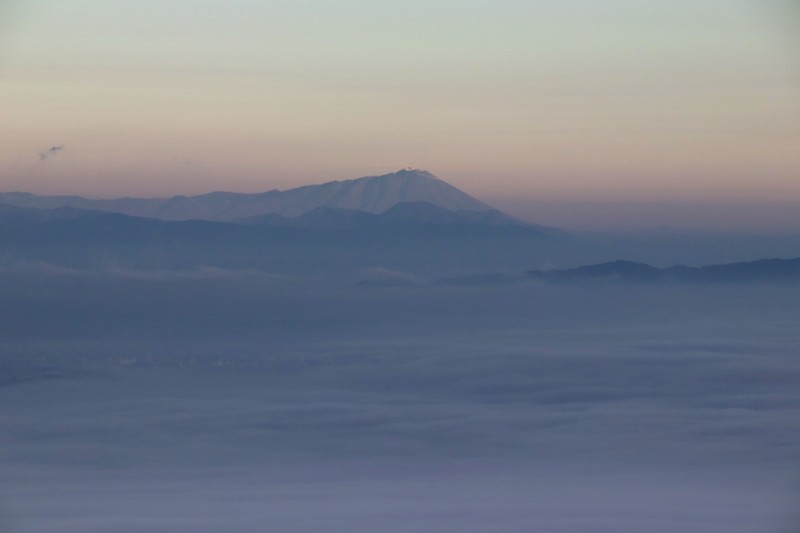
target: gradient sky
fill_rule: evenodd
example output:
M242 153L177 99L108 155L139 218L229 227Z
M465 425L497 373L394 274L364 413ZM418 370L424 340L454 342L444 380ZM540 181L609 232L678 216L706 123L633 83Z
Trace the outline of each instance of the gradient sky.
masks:
M761 225L800 228L800 168L800 17L791 0L545 0L530 1L180 0L0 0L0 189L95 196L195 194L214 190L257 191L387 172L406 166L424 167L475 196L546 223L568 226L640 227L671 222L668 207L656 221L642 205L695 205L694 219L683 209L684 222L710 227ZM42 160L38 154L57 144L65 149ZM622 223L620 205L637 206ZM561 208L588 204L599 206L593 211ZM781 216L771 215L773 204L782 206ZM704 215L707 205L717 206L711 217Z

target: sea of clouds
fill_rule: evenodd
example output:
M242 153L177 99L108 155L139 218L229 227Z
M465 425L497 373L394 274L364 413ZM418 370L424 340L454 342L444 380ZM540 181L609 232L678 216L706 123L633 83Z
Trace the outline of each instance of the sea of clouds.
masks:
M425 287L365 289L315 280L218 271L177 274L84 273L36 270L5 273L0 282L0 531L90 533L261 531L512 532L789 533L797 528L800 470L800 286L771 285L650 286L607 283L572 286L524 285L482 288Z

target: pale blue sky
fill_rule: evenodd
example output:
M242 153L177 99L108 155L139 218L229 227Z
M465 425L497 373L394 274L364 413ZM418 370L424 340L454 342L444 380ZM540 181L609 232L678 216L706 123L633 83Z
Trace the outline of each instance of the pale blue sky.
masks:
M800 66L791 10L783 0L650 0L430 1L80 0L28 0L3 4L0 27L0 189L102 196L188 194L221 189L251 191L378 173L409 165L426 168L478 196L489 200L604 201L800 201ZM58 143L66 150L42 163L36 153Z

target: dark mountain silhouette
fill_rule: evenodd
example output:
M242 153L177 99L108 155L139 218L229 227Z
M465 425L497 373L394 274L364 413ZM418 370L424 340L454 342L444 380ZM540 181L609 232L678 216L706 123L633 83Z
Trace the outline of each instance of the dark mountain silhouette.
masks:
M535 279L564 282L587 280L613 280L631 282L659 282L672 281L695 282L743 282L766 281L800 281L800 259L780 259L776 258L699 267L694 267L679 265L666 268L657 268L646 264L628 261L618 261L569 269L527 272L528 279Z
M666 278L666 271L641 263L621 260L612 262L585 266L569 269L542 271L532 271L527 273L528 277L559 281L567 281L591 279L610 279L630 281L658 281Z
M740 262L728 264L706 266L697 268L682 266L675 266L664 270L668 279L677 279L689 281L711 281L728 282L751 281L791 281L800 280L800 258L794 259L785 259L775 258L746 262Z
M421 203L400 204L379 215L344 209L320 208L295 218L273 215L245 223L194 220L171 221L72 208L45 210L0 206L0 264L12 261L34 261L81 269L190 269L206 266L235 269L254 269L293 274L342 274L378 267L429 275L483 271L489 269L520 269L573 244L569 236L556 230L524 225L495 212L454 212Z
M658 268L643 263L621 260L567 269L537 270L520 273L495 273L440 279L436 284L454 286L482 286L505 285L535 281L557 283L603 282L648 283L686 282L691 283L783 282L800 282L800 258L795 259L771 259L696 267L678 265L667 268Z
M7 224L18 222L39 222L101 216L109 214L108 212L75 208L71 207L61 207L53 209L43 209L25 208L4 204L0 204L0 222Z

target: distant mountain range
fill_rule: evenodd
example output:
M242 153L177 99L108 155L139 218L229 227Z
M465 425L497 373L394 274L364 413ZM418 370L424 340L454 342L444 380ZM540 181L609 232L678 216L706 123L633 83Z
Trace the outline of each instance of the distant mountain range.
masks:
M696 267L678 265L666 268L657 268L646 264L628 261L618 261L570 269L543 271L531 271L527 273L527 278L557 281L604 280L613 280L633 282L656 282L671 281L694 282L738 282L769 281L800 281L800 259L782 259L774 258L754 261Z
M765 282L800 281L800 258L792 259L779 259L778 258L698 267L679 265L666 268L658 268L642 263L622 260L567 269L537 270L516 274L491 274L443 279L439 283L444 285L479 286L511 284L532 281L559 283L602 282L650 283L673 282L716 282L720 283L743 282Z
M0 269L3 265L41 263L77 269L189 270L205 267L258 270L283 274L360 276L366 271L392 272L378 276L374 283L404 284L411 278L416 283L448 276L435 284L480 286L536 281L555 282L612 281L626 282L800 280L800 260L775 259L699 267L678 266L657 268L641 262L621 261L599 263L624 254L625 249L601 246L584 237L569 235L556 229L528 224L490 207L423 170L407 169L390 174L256 194L221 193L164 199L125 198L113 200L94 200L71 196L39 196L23 193L0 194ZM570 269L528 270L543 265L595 263ZM662 239L651 246L660 250L670 244ZM403 272L413 277L396 276Z
M450 211L483 212L492 208L424 170L408 168L390 174L304 186L283 191L277 190L253 194L217 192L195 196L176 196L169 198L140 198L92 199L76 196L39 196L28 193L0 193L0 203L18 207L49 209L65 207L105 211L135 216L168 220L200 220L229 221L271 214L288 218L297 217L321 208L340 209L376 214L384 213L398 204L423 202Z
M571 238L560 230L527 224L490 207L423 170L407 169L390 174L256 194L214 193L199 196L162 199L125 198L113 200L94 200L71 196L39 196L23 193L0 194L0 264L18 264L32 261L79 269L147 269L188 270L204 267L259 270L285 274L354 275L365 269L395 269L421 275L454 274L497 268L526 268L573 244Z
M340 208L319 207L297 217L286 217L276 214L247 217L230 222L200 220L172 221L69 207L46 209L27 208L0 204L0 266L34 261L75 269L188 270L204 267L259 270L283 274L352 275L369 268L394 269L426 276L470 272L499 268L525 268L573 242L569 236L557 230L524 224L495 210L473 211L453 211L424 202L402 202L379 214Z

